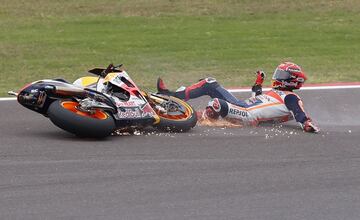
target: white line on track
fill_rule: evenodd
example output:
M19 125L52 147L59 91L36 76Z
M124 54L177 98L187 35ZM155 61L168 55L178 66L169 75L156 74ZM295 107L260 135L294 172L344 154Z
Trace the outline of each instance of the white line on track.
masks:
M360 85L334 85L332 86L316 86L302 87L301 90L328 90L343 89L347 89L360 88ZM247 92L251 92L251 89L249 88L244 88L240 89L229 89L230 92L235 93ZM12 101L16 100L16 97L7 97L3 98L0 98L0 101ZM268 91L272 88L264 88L263 91Z
M315 86L303 87L299 90L328 90L341 89L345 89L360 88L360 85L340 85L338 86ZM229 89L230 92L236 93L247 92L251 92L251 89L249 88L246 88L242 89ZM268 91L272 88L263 88L263 91Z
M18 99L15 97L11 97L7 98L0 98L0 101L12 101Z

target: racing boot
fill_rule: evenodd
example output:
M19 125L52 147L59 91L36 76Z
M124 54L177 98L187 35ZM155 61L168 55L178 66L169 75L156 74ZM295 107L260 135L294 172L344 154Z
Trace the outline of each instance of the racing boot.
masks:
M166 88L164 81L159 77L157 80L157 89L159 94L170 95L170 96L174 96L175 92L173 92Z

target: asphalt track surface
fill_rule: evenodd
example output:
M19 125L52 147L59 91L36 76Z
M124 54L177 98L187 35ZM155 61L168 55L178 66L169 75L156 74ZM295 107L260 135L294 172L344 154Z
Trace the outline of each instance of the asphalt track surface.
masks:
M268 125L256 128L229 128L197 127L189 133L173 134L148 131L137 135L113 136L104 140L79 139L57 128L47 119L22 107L14 101L0 101L0 219L135 219L169 220L178 219L214 220L229 219L275 219L315 219L320 220L359 219L360 215L360 89L344 89L340 90L300 91L308 111L323 131L318 135L303 133L295 122L282 125ZM191 102L197 107L203 106L207 99L203 98Z

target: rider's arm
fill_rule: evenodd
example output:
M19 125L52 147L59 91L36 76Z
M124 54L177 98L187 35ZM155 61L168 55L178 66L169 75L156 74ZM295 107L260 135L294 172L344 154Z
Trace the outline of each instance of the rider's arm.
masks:
M293 94L289 94L285 97L284 101L286 106L293 114L297 122L303 123L309 118L306 114L304 110L303 105L301 100L297 95Z
M316 133L319 132L319 128L316 127L312 122L310 118L306 113L303 107L303 104L301 99L295 94L288 94L284 99L286 107L293 113L294 117L297 122L301 123L302 127L303 127L304 131L308 132L312 132Z

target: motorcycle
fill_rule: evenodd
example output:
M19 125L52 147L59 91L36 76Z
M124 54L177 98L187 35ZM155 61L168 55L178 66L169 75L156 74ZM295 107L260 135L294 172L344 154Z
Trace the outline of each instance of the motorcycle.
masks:
M98 76L87 76L77 79L74 83L70 83L63 79L43 80L36 81L25 86L18 93L12 92L8 94L17 96L17 101L25 107L49 118L53 124L66 131L81 137L87 137L102 138L108 136L118 129L139 129L151 126L164 131L177 132L181 132L188 131L196 125L197 119L196 113L192 107L187 103L175 97L152 93L148 93L139 89L121 65L115 66L111 64L106 68L95 68L87 71Z

